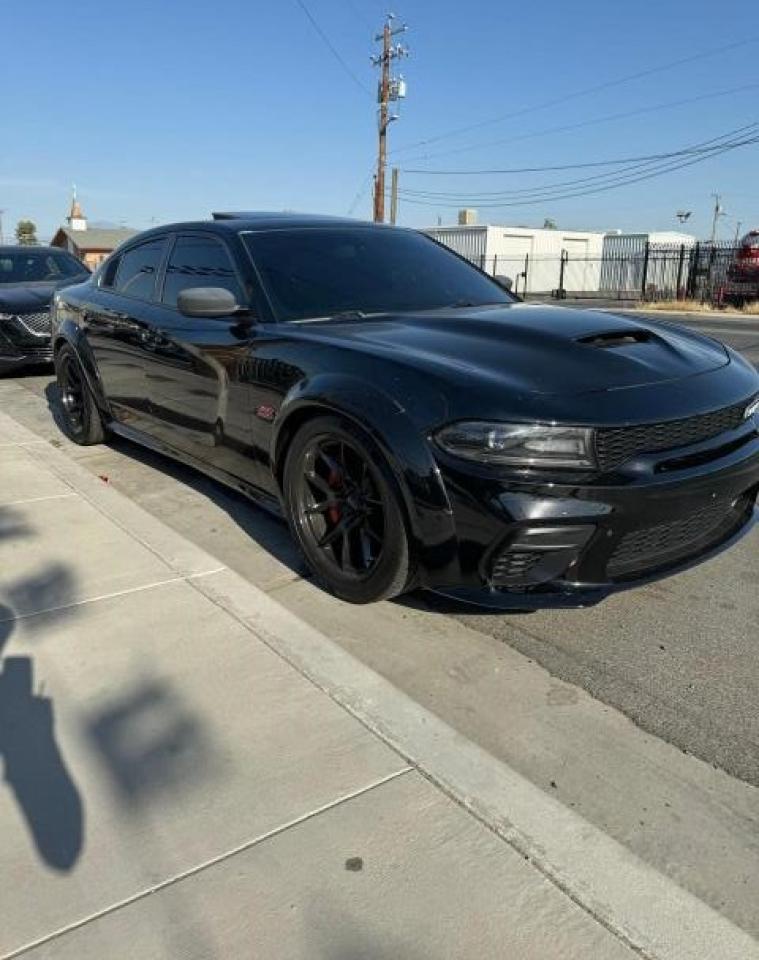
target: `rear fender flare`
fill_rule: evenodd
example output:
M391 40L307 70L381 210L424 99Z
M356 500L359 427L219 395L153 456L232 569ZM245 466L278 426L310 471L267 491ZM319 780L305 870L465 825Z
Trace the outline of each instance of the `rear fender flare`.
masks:
M83 329L70 319L64 319L53 334L53 352L55 357L64 343L69 345L74 351L78 359L90 389L97 405L106 418L111 419L111 415L107 398L104 393L97 366L90 346Z

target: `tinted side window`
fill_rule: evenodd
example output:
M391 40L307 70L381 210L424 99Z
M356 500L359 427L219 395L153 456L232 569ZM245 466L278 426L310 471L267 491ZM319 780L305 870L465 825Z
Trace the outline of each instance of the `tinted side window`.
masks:
M154 296L157 275L166 246L166 238L160 238L132 248L121 255L114 286L118 292L142 299L149 300Z
M162 302L170 306L176 306L178 294L184 290L195 287L221 287L230 291L235 297L238 303L243 303L245 299L237 279L232 261L228 252L222 243L210 237L200 237L180 236L174 246L166 272Z

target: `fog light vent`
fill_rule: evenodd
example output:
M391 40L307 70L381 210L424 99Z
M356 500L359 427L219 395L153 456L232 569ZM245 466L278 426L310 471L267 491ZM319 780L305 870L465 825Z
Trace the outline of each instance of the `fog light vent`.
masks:
M526 527L518 529L508 545L495 554L491 564L489 582L492 587L515 591L526 590L562 577L570 565L575 562L596 527L589 525L562 525Z
M491 582L493 586L506 587L513 589L527 586L530 582L529 572L544 558L545 554L538 551L505 550L495 558L491 573Z

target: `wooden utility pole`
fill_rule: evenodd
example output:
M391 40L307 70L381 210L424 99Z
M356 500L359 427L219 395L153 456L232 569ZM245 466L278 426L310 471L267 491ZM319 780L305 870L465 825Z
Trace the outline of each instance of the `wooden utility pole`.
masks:
M405 81L401 78L393 78L390 74L391 60L408 55L408 51L399 43L393 46L391 38L407 29L406 25L393 27L394 16L389 15L381 33L375 36L375 40L382 43L382 52L377 56L372 58L372 62L381 69L378 93L379 106L377 171L375 177L374 202L374 222L385 222L385 181L387 157L387 133L389 125L398 117L390 114L390 103L405 98Z
M377 173L375 183L374 214L374 222L384 222L385 198L385 178L387 129L389 122L389 94L391 29L389 20L383 28L382 37L381 74L379 93L379 140Z

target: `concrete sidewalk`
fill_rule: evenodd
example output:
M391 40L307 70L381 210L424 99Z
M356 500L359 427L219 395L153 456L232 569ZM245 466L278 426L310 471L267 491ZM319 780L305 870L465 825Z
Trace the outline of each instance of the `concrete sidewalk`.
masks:
M60 451L0 413L0 744L5 782L0 791L0 957L73 958L372 958L618 958L757 958L757 944L741 930L454 731L263 593L82 469Z

